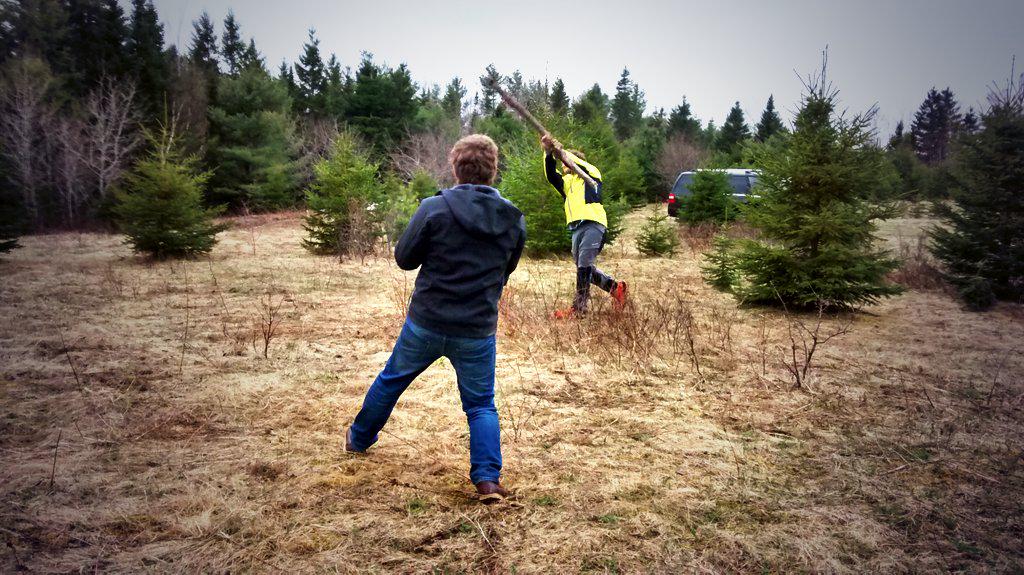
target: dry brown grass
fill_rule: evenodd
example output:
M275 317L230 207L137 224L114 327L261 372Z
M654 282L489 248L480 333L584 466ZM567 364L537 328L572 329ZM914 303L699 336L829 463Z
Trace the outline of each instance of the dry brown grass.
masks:
M502 302L497 391L506 467L504 482L518 493L515 503L483 508L469 497L467 434L450 367L444 360L426 372L403 397L380 442L365 458L344 455L340 438L396 337L413 278L382 257L343 262L303 252L297 214L255 217L227 233L209 259L149 264L131 256L116 236L68 234L32 237L0 264L0 353L3 571L287 572L854 572L1019 571L1024 569L1024 445L1022 419L1024 315L1018 305L972 315L942 293L915 291L854 316L851 332L818 348L805 390L794 390L783 365L789 317L777 310L743 309L701 283L696 254L641 260L628 236L606 250L601 266L632 284L634 306L618 315L601 298L585 322L554 323L548 312L567 303L574 277L566 261L526 259ZM270 295L278 318L266 358L257 332ZM824 317L823 331L842 326L850 317ZM920 222L905 220L892 225L920 229Z

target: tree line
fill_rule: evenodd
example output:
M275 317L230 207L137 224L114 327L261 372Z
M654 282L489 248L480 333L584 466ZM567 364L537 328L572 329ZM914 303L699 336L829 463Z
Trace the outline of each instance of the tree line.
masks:
M321 51L316 31L311 30L292 64L283 61L274 71L230 11L218 27L206 13L193 22L190 40L183 49L165 43L163 28L151 0L133 0L127 13L116 0L21 0L0 3L0 194L0 249L12 249L20 232L102 225L119 220L122 226L193 218L198 236L221 229L208 221L213 215L307 207L307 248L317 252L358 253L378 239L396 237L419 199L451 183L445 154L461 133L481 132L492 136L502 148L501 190L529 214L529 249L535 253L566 251L568 246L557 195L549 193L538 169L539 152L533 137L491 91L457 77L443 85L417 86L406 65L388 66L365 52L354 68ZM801 115L792 126L783 121L770 94L758 122L751 126L737 101L721 126L696 118L685 96L672 110L648 109L644 92L624 67L612 94L605 94L597 82L573 99L564 81L528 80L517 70L504 77L505 86L568 145L582 150L603 171L611 242L628 208L663 198L679 172L699 168L747 167L760 169L793 157L800 148ZM838 162L831 167L869 166L875 172L860 191L873 206L899 199L957 199L964 189L958 154L986 130L986 113L962 112L950 88L929 91L907 131L901 122L885 145L864 125L857 130L856 151L867 155ZM850 127L827 113L814 115L829 146ZM713 218L727 219L740 213L710 194L710 202L693 202ZM199 241L183 250L160 243L149 253L200 253L214 244ZM698 179L697 188L723 190L710 172ZM158 238L166 229L135 230ZM819 108L832 101L819 92Z

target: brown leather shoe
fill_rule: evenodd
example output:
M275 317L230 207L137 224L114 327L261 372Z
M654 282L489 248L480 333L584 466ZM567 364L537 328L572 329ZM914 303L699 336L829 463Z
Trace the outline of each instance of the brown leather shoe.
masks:
M352 447L351 428L347 428L345 436L345 451L352 453L365 453L365 450L358 450Z
M479 501L487 505L504 500L509 495L508 491L501 487L497 482L487 481L481 481L475 485L477 490Z

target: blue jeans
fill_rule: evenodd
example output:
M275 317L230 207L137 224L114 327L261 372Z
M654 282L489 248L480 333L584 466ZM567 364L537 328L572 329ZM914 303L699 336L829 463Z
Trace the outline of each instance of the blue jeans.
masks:
M466 338L447 336L423 328L406 319L390 358L367 392L363 405L351 427L352 448L363 451L377 441L379 431L383 428L400 396L417 376L442 356L447 357L455 368L462 406L468 420L470 435L470 479L474 484L484 481L498 482L502 464L498 415L494 402L495 363L496 355L495 335L484 338Z

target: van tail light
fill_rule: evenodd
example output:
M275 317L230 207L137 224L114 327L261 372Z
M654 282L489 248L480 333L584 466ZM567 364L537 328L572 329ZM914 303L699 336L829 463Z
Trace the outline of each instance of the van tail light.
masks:
M668 196L668 203L675 203L676 199L675 195L672 193L671 192Z

